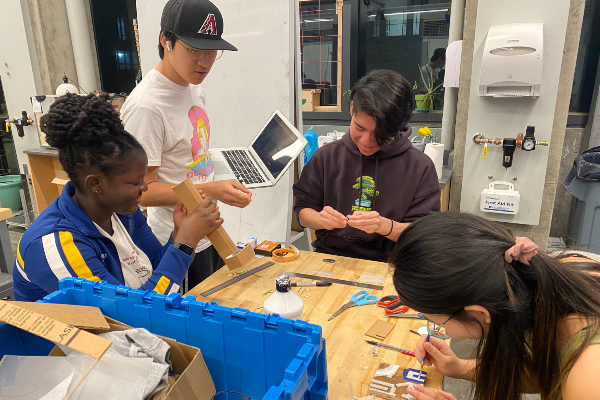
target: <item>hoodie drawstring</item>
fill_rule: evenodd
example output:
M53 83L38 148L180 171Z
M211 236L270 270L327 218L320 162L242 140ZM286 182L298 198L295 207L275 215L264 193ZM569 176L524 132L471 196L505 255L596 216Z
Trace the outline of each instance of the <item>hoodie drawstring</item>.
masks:
M361 163L360 168L360 174L359 197L359 202L358 207L362 207L362 185L363 179L362 181L363 173L363 156L364 155L360 154L360 159Z
M378 177L378 161L379 159L377 157L376 162L376 167L374 184L373 191L374 189L373 196L373 201L371 210L374 211L375 211L375 204L377 196L376 186Z

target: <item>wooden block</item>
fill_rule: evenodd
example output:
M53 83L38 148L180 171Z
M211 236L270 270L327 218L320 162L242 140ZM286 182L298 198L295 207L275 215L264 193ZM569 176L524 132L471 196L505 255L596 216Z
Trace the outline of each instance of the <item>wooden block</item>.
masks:
M394 324L391 324L381 320L377 320L365 334L366 335L380 340L384 340L390 332L395 326Z
M222 226L216 229L207 235L213 246L229 268L234 269L238 268L246 264L250 259L254 258L254 250L249 246L245 248L237 254L233 256L231 255L238 251L237 247L228 234ZM203 199L199 192L194 186L188 178L186 180L172 188L187 210L194 210Z
M203 200L202 197L198 191L194 186L188 178L186 180L172 188L175 193L180 200L187 209L191 211L195 210L198 204Z
M228 234L225 229L221 226L216 229L207 235L208 238L219 254L224 260L238 250L237 247Z
M255 255L254 251L251 246L247 246L238 253L224 259L225 263L230 270L240 268L253 259L254 259Z
M13 216L12 210L9 208L0 208L0 221L3 221Z

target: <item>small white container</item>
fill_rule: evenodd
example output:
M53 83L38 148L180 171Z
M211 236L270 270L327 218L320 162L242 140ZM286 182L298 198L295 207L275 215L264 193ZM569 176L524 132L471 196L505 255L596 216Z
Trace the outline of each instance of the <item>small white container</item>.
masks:
M488 189L484 189L481 194L480 203L480 210L484 212L497 213L515 215L519 213L520 197L520 193L514 190L514 186L512 182L495 181L490 183ZM507 186L507 190L496 189L495 185Z
M292 291L290 277L284 274L285 275L279 275L276 279L276 291L265 300L263 306L263 310L265 315L277 314L281 317L293 320L302 319L303 306L304 306L302 298Z

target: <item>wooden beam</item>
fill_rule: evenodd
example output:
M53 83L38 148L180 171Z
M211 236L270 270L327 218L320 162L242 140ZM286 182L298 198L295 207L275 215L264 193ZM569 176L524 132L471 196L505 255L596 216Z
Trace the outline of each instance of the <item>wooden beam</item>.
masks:
M212 244L226 264L231 270L236 269L241 267L254 258L254 251L251 246L247 246L243 249L238 251L237 247L224 228L220 226L207 235ZM195 210L199 203L203 201L202 197L188 178L186 180L172 188L175 193L189 212Z

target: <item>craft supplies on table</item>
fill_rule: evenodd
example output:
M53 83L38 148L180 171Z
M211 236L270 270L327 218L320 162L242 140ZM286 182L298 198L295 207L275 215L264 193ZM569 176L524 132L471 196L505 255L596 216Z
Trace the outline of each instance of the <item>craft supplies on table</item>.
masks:
M291 286L294 287L327 287L332 285L332 282L316 281L314 282L295 282L291 283Z
M233 278L204 292L200 293L201 297L206 297L233 284L242 280L274 264L273 262L268 262L263 264Z
M396 295L389 295L381 298L378 302L378 306L384 308L387 315L393 314L397 314L406 313L409 309L409 307L405 305L401 302L400 297Z
M295 277L316 280L320 280L333 283L354 286L369 289L378 290L382 290L383 286L369 284L338 279L323 277L292 272L286 272L289 276ZM322 273L324 271L319 271Z
M366 290L362 290L352 295L350 301L345 304L336 311L328 320L329 321L337 316L344 311L349 308L366 305L375 304L379 298L375 295L369 295Z
M286 318L294 320L298 319L302 319L302 313L304 305L302 298L291 290L290 276L284 274L278 276L276 279L276 291L265 300L263 304L263 314L270 315L276 314L283 318Z
M399 352L410 356L415 357L415 355L414 351L409 350L396 347L382 343L366 340L365 342L371 345L372 345Z
M340 306L349 300L352 294L361 289L351 285L335 284L329 287L319 288L310 288L311 297L304 297L303 319L312 324L323 326L323 337L327 342L327 381L326 388L330 399L348 398L348 385L352 383L357 399L368 395L368 385L381 360L378 356L371 356L370 351L371 346L363 341L369 337L364 334L377 319L396 325L387 336L384 343L404 349L413 349L421 337L409 331L425 324L424 320L416 318L392 318L376 306L357 307L342 313L328 323L327 320ZM240 282L225 288L205 298L198 298L204 301L213 301L222 306L255 310L263 305L267 288L257 286L262 278L274 291L273 281L275 277L289 271L300 274L310 274L317 277L311 279L291 277L293 281L323 281L322 272L329 272L337 279L356 282L361 274L386 277L386 282L380 285L385 289L372 289L368 292L381 297L395 292L389 269L389 265L372 261L329 255L314 252L302 251L298 261L282 264L275 264L256 274L260 277L251 276ZM402 353L381 347L375 347L387 363L419 370L419 360ZM191 296L197 295L229 279L223 272L217 272L190 291L184 300ZM427 373L426 387L434 390L442 387L443 375L434 367L424 366ZM231 321L236 322L240 317L252 322L251 313L245 318L241 309ZM249 269L266 261L255 259L248 265ZM302 297L306 292L306 287L293 290ZM323 258L334 259L336 263L324 263ZM315 389L314 384L311 390L311 400ZM299 327L289 328L294 332ZM326 357L323 351L319 357Z

